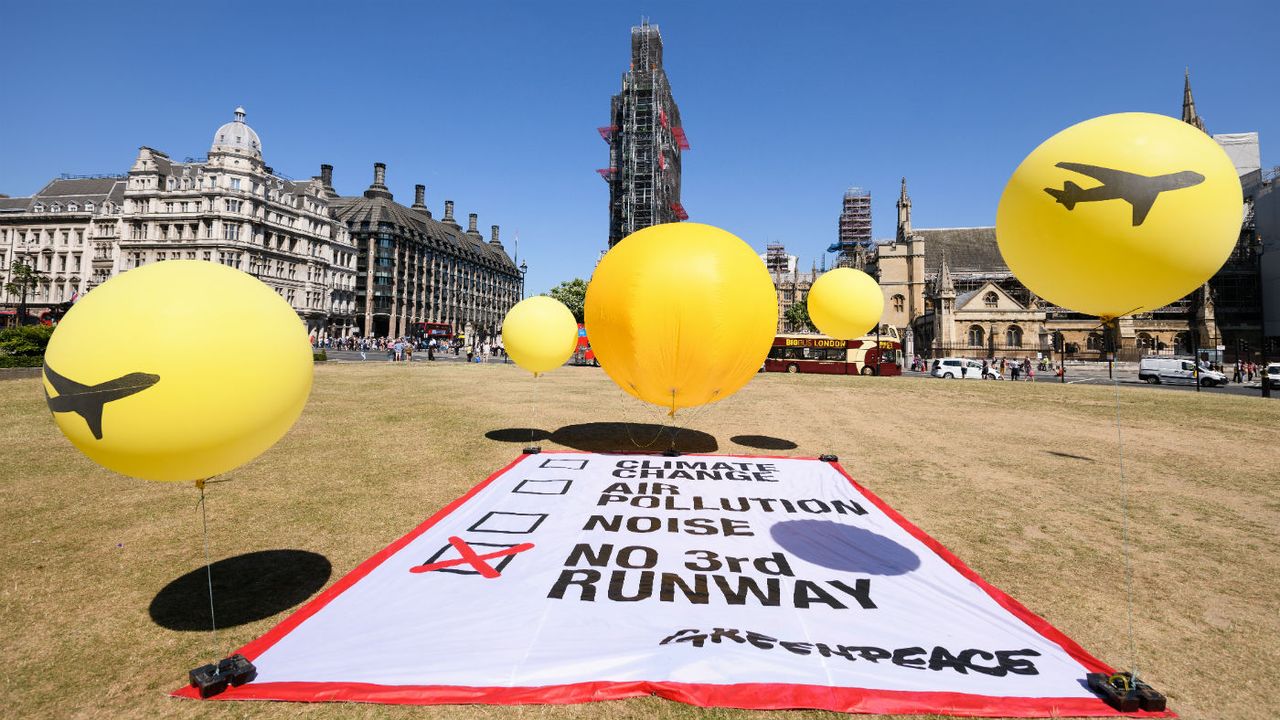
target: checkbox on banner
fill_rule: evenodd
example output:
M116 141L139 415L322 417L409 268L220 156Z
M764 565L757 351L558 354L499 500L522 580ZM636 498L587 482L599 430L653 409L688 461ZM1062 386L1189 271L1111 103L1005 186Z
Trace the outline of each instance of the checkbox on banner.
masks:
M469 532L509 534L525 534L533 532L548 516L544 513L522 513L495 511L491 511L484 516L469 528Z
M588 460L584 459L548 458L541 463L540 468L549 469L572 470L583 470L587 464Z
M572 484L572 479L524 479L512 490L512 494L545 495L565 495Z
M463 575L477 575L486 574L480 570L482 563L487 566L490 573L500 574L518 553L509 550L520 546L512 545L471 542L463 545L472 553L471 558L463 554L456 545L451 543L444 546L419 567L439 572ZM493 563L494 556L503 551L509 551ZM475 553L479 553L480 557L476 558Z

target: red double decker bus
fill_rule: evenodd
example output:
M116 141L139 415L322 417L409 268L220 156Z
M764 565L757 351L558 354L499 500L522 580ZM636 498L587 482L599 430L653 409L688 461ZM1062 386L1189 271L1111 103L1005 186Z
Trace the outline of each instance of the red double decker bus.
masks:
M821 335L778 335L765 362L764 370L772 372L880 375L890 376L901 375L900 359L902 350L901 342L890 326L889 332L848 340L840 340Z
M443 323L419 322L412 325L412 332L415 336L425 338L449 339L453 336L451 324Z

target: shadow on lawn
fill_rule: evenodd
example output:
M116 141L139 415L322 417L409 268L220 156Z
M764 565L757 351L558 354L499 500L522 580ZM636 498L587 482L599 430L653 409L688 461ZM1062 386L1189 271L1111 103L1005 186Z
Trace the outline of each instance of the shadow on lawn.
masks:
M582 451L608 453L645 452L662 452L673 447L681 453L711 453L717 451L719 446L714 436L701 431L688 429L674 429L668 426L646 423L597 422L564 426L549 434L545 431L526 428L507 428L488 431L485 435L487 439L515 443L529 443L532 431L536 440L547 440L563 446Z
M239 626L273 616L306 600L323 587L332 574L331 563L323 556L312 552L297 550L269 550L245 554L217 561L211 565L216 622L219 628ZM207 631L211 629L208 582L206 567L202 566L168 583L152 600L149 610L153 622L170 630L183 631Z
M795 442L788 440L771 436L757 435L739 435L731 438L731 441L739 445L758 449L773 450L788 450L797 448L798 446Z

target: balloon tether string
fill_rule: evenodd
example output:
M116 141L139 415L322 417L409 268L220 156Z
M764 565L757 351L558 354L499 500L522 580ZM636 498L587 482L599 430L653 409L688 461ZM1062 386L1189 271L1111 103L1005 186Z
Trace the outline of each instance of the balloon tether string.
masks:
M201 512L204 558L206 562L206 572L208 588L211 623L211 630L212 640L215 650L215 655L219 652L218 645L211 568L209 549L205 487L207 479L196 480L196 485L200 492L199 505Z
M1133 619L1133 572L1130 540L1129 491L1124 470L1123 443L1121 420L1120 392L1117 378L1113 375L1113 386L1115 401L1115 419L1117 434L1117 456L1121 495L1122 523L1122 540L1126 602L1126 621L1129 646L1130 674L1135 681L1138 677L1138 664ZM1117 321L1113 319L1104 324L1115 325Z

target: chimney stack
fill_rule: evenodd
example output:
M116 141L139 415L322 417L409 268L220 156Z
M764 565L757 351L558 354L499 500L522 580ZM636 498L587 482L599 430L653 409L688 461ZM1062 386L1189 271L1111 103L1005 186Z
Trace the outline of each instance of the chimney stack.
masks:
M479 234L477 226L478 218L478 213L469 213L469 219L468 234Z
M385 171L386 167L385 163L378 162L374 164L374 178L373 182L365 192L363 197L370 198L382 197L388 199L393 199L393 195L385 185Z
M331 190L332 186L333 166L330 164L322 164L320 167L320 177L325 188Z
M453 200L446 200L444 206L444 215L442 219L442 222L453 225L455 228L459 227L454 219L453 213L454 205Z
M425 207L425 185L417 184L415 187L415 200L413 206L415 209Z
M494 224L491 228L491 243L496 244L501 244L499 238L499 226Z

